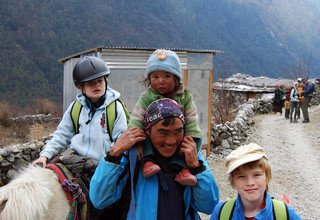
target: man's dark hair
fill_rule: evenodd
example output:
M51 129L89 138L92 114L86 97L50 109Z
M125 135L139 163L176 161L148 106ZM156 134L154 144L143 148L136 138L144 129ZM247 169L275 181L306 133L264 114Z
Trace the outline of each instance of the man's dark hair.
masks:
M164 118L162 124L163 125L166 127L175 122L176 117L166 117L168 118Z

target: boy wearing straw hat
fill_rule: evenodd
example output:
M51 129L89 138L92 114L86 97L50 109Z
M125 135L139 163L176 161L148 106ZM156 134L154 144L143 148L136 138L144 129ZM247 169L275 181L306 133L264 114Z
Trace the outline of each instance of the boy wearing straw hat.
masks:
M254 143L250 143L250 144L242 146L233 151L227 156L226 161L227 172L231 186L237 190L238 194L237 198L231 199L226 202L221 202L216 206L210 220L226 219L241 220L264 220L266 219L271 220L276 219L281 220L285 219L298 220L302 218L295 212L293 208L279 200L272 199L268 192L268 185L271 179L271 167L268 161L266 151L260 146Z

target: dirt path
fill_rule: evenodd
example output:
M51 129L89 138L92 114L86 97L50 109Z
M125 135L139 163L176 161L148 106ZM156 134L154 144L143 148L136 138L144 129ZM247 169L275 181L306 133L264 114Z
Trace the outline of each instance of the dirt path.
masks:
M296 124L290 123L285 119L283 115L276 114L260 115L254 116L255 125L247 142L254 142L259 144L267 150L272 168L273 176L269 189L271 195L278 199L281 194L284 194L292 200L292 205L303 219L314 220L320 218L320 162L320 106L309 109L311 123L304 124L300 122ZM235 191L231 189L226 177L224 162L216 158L209 162L215 177L221 191L221 199L224 200L235 195ZM205 219L209 219L208 216L201 216Z

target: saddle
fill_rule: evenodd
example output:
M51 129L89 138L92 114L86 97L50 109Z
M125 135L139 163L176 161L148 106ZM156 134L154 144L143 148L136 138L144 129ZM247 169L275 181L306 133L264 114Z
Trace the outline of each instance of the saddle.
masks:
M48 163L45 167L54 171L58 177L61 184L65 192L67 199L69 203L70 209L69 213L66 219L69 220L86 220L88 217L88 204L87 200L89 195L88 190L86 186L80 178L74 178L70 171L61 163Z

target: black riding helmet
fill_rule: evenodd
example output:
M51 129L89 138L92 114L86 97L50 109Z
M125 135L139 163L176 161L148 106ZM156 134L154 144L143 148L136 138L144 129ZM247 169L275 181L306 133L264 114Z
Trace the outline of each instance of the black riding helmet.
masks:
M110 74L110 70L108 66L105 61L97 57L91 56L85 56L78 61L73 70L73 80L76 87L78 87L85 82L87 82L98 78L103 76L108 77Z

